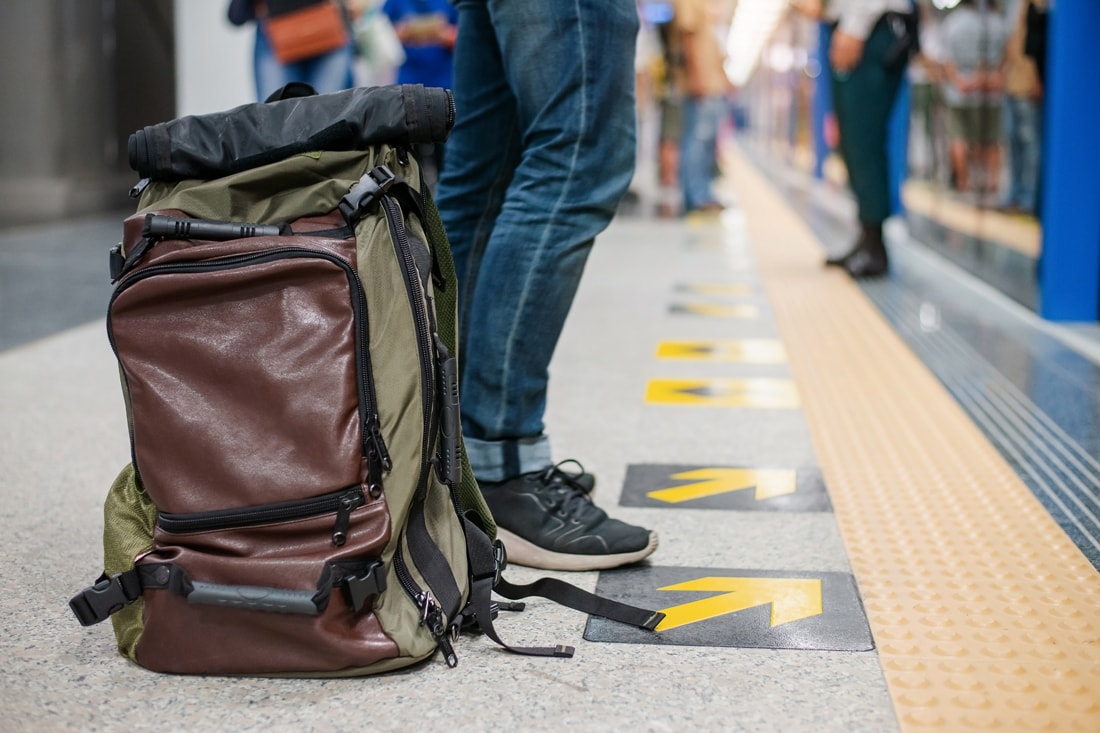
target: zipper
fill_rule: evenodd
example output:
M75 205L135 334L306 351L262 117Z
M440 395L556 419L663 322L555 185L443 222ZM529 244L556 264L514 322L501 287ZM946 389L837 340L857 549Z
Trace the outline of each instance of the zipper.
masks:
M358 356L359 376L358 380L360 420L362 427L362 452L368 459L371 477L371 493L374 498L381 492L380 476L392 468L392 461L381 432L377 401L370 358L366 297L362 282L354 267L341 257L321 251L303 248L286 247L274 249L265 252L231 256L208 261L197 261L154 265L130 275L120 282L112 294L108 308L109 314L115 300L122 292L147 278L162 274L208 272L243 267L280 259L317 258L328 260L343 269L350 283L354 316L356 323L356 348ZM107 318L108 338L115 355L119 356L111 319ZM131 428L131 452L133 456L133 436ZM133 463L137 471L136 455Z
M421 610L421 625L425 625L437 642L449 667L454 668L458 662L450 637L450 633L443 621L442 609L434 600L429 591L425 591L416 599Z
M446 90L447 104L446 126L449 131L452 128L456 120L456 105L453 93L449 90Z
M412 576L405 561L402 545L400 542L395 552L392 565L399 583L409 598L420 612L420 626L426 626L440 648L449 667L455 667L458 662L452 642L450 630L444 625L442 608L435 601L430 591L421 589Z
M422 432L421 470L417 485L416 496L421 496L426 488L428 474L425 468L429 464L431 436L431 417L434 412L432 384L434 373L430 327L425 301L426 295L422 290L400 208L392 196L386 194L380 198L403 272L415 323L421 374L421 393L423 409Z
M157 513L157 526L168 533L179 534L241 528L306 519L335 512L332 540L334 546L343 546L347 541L351 512L367 503L361 487L355 486L309 499L233 509L191 513Z
M432 335L434 329L428 309L428 298L419 277L400 206L392 195L384 194L379 200L389 226L394 245L403 273L415 323L422 382L422 394L423 408L421 469L414 498L413 512L424 503L433 465L431 458L432 437L437 435L439 414L436 408L433 386L436 374ZM393 565L400 584L421 614L421 625L426 625L442 651L448 665L454 667L457 663L449 630L444 623L444 609L434 598L430 589L421 589L410 573L405 556L403 545L399 544L393 558Z

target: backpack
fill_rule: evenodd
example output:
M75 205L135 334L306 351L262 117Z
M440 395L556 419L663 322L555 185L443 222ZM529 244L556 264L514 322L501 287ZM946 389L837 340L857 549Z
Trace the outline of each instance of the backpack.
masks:
M440 650L450 667L458 663L453 644L463 631L482 632L509 650L540 656L572 656L571 646L511 647L499 638L492 623L499 610L522 610L522 605L492 600L492 592L512 600L538 594L579 610L653 630L664 615L601 598L549 577L518 587L501 577L507 559L464 453L459 420L455 271L441 220L408 146L445 140L455 119L451 92L417 85L363 88L321 96L298 84L264 102L147 127L129 138L130 163L143 178L131 193L140 200L110 258L114 290L107 310L107 334L118 359L132 456L107 493L104 508L104 572L94 584L74 596L69 607L85 627L111 618L120 653L142 666L159 672L238 675L353 676L390 671L420 662Z

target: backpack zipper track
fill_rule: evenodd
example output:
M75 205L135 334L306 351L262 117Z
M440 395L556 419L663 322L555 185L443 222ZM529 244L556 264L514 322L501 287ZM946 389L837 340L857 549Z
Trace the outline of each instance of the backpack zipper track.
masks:
M157 526L166 532L179 534L242 528L306 519L336 512L336 520L333 530L333 545L340 546L346 542L351 512L367 503L362 487L354 486L338 491L308 499L231 509L191 513L157 513Z
M435 374L430 325L426 303L427 294L422 289L400 207L391 195L380 196L381 207L385 214L403 272L407 291L415 322L421 374L423 408L421 466L411 512L422 511L429 483L431 440L435 412L432 382ZM447 629L443 622L443 609L429 590L421 589L408 568L403 546L400 542L393 557L393 566L400 585L421 613L421 624L426 626L438 644L448 665L453 667L458 663Z

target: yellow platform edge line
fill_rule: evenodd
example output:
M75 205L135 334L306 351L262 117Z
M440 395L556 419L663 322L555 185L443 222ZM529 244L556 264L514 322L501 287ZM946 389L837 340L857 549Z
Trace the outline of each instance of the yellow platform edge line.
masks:
M824 249L801 219L745 157L734 151L726 174L746 217L749 237L789 360L836 517L870 623L901 730L1100 731L1100 576L949 394L904 343L845 273L822 267Z

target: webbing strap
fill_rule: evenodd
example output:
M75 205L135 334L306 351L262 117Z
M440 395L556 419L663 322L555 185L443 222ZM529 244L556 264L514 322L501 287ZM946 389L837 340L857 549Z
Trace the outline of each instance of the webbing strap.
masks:
M386 585L382 562L378 560L366 563L331 563L324 566L316 592L251 586L218 584L192 581L183 568L173 563L142 563L127 571L110 576L102 575L95 584L83 590L70 600L70 608L83 626L89 626L100 622L137 600L146 589L166 589L187 599L189 603L280 613L319 615L327 607L333 587L343 585L346 590L348 603L354 613L359 613L371 599L385 590Z
M186 578L176 566L170 563L151 563L134 567L129 570L109 577L103 574L95 583L74 596L68 604L82 626L89 626L101 622L139 598L145 588L168 588L175 584L186 584Z
M534 596L543 597L578 611L602 617L651 631L664 619L665 613L636 607L596 595L554 578L543 578L527 585L517 586L502 578L494 587L494 591L503 597L513 600Z
M481 529L467 518L463 517L467 541L467 547L471 576L470 601L478 628L488 637L507 650L521 655L570 658L576 650L571 646L559 645L552 647L514 647L503 641L496 632L492 623L492 591L500 576L501 558L495 546Z
M554 578L543 578L527 585L517 586L503 579L500 574L505 564L503 554L496 551L499 545L490 543L487 535L469 520L465 520L472 581L471 600L479 627L492 639L506 648L517 653L544 656L572 656L573 648L564 646L529 648L513 648L501 641L492 628L490 601L492 591L511 600L535 596L543 597L578 611L599 616L647 630L653 630L666 617L663 613L633 606L596 595Z
M508 651L522 655L569 658L573 656L575 651L574 647L562 645L551 647L517 647L509 645L498 636L492 624L491 594L493 586L491 577L473 581L471 588L471 599L478 627L488 637Z

